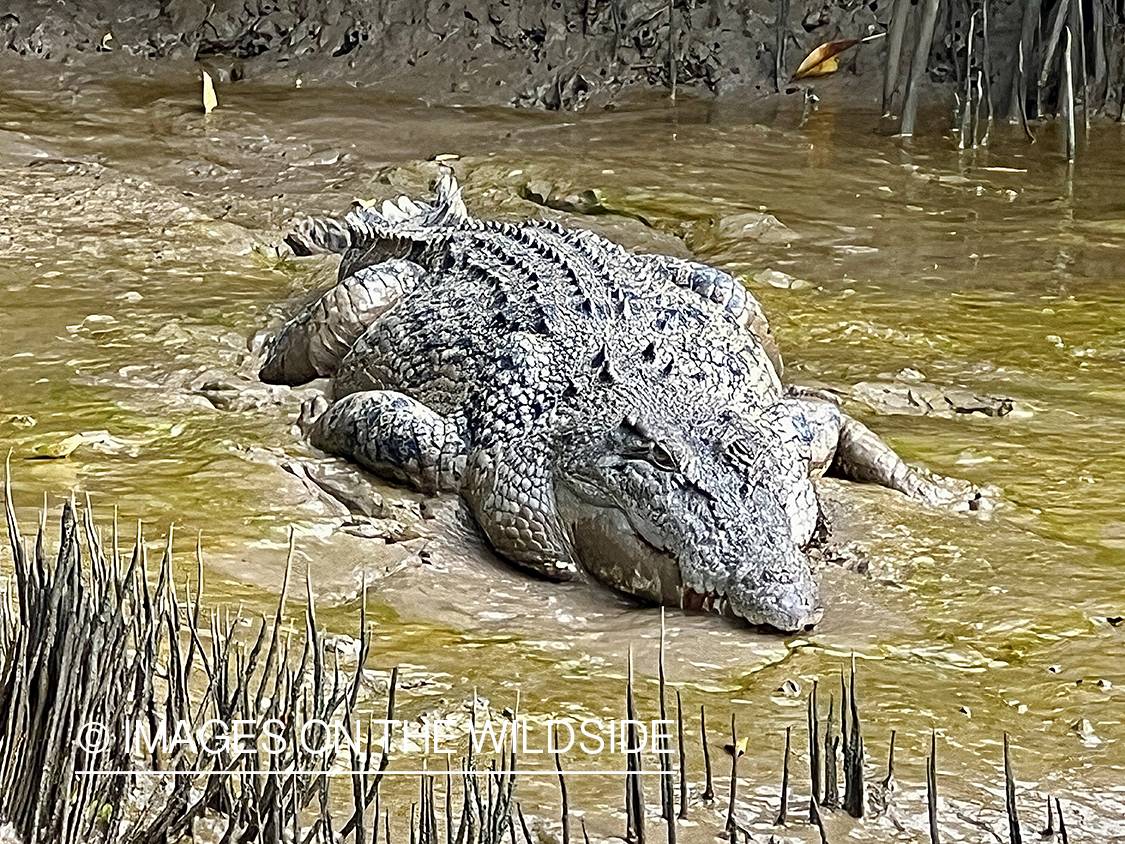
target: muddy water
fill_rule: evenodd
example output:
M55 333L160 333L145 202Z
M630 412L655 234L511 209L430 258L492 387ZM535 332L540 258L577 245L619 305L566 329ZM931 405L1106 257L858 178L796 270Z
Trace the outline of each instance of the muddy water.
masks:
M12 448L16 503L29 523L45 489L53 508L72 490L89 493L98 515L144 520L150 537L163 536L174 520L185 577L198 533L204 546L207 600L262 610L276 601L290 525L311 572L321 620L337 635L353 633L360 582L378 582L367 598L378 623L370 669L404 663L415 685L402 702L404 714L455 711L475 690L499 709L519 698L524 712L619 716L625 653L632 644L648 678L660 616L587 587L545 585L516 575L491 558L454 502L438 502L422 520L417 498L380 486L385 519L349 518L281 465L316 458L289 428L302 394L254 384L255 334L277 323L300 294L331 277L329 264L286 262L272 248L293 213L340 212L355 197L382 197L426 179L416 160L457 153L470 207L481 216L537 211L515 196L529 182L555 185L562 196L595 188L603 214L587 220L642 248L685 249L749 278L769 268L798 280L785 289L749 281L770 316L794 382L832 389L912 461L1000 489L1004 502L994 513L965 515L922 510L880 490L826 489L848 509L835 540L867 574L825 567L826 619L799 640L761 635L712 619L668 614L669 674L691 712L706 703L720 724L733 703L758 748L743 767L747 821L770 818L787 724L803 736L803 697L814 677L830 681L854 652L873 772L882 767L890 730L898 730L899 820L912 827L921 815L922 751L936 728L949 829L985 835L956 811L1001 830L1000 737L1010 732L1022 795L1056 793L1075 808L1071 823L1108 834L1124 795L1125 630L1106 621L1125 614L1125 390L1121 387L1125 350L1125 156L1120 127L1093 127L1078 167L1069 171L1048 128L1034 146L1004 132L987 153L959 153L948 138L907 145L878 133L877 115L822 108L802 123L798 113L758 115L702 104L640 103L617 112L566 118L495 110L439 109L352 91L230 90L209 118L196 111L194 86L70 81L50 92L9 87L1 96L0 443ZM853 384L896 381L1011 399L1011 414L908 415L854 401ZM586 808L591 834L617 832L620 783L593 778L574 785L571 804ZM789 228L760 240L731 217L761 208ZM66 460L25 460L77 432L83 440ZM872 841L898 834L885 817L851 833ZM548 782L521 785L527 804L555 799Z

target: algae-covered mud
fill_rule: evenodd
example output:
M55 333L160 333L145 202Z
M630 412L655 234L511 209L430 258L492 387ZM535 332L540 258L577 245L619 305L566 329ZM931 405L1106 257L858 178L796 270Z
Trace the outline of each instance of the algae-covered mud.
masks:
M804 698L813 677L831 678L855 655L870 771L880 777L891 730L897 730L898 812L855 825L837 817L829 834L868 840L917 840L925 814L923 761L936 728L943 830L964 840L995 840L980 823L1003 835L1001 741L1007 731L1027 825L1044 826L1041 794L1061 797L1069 827L1109 841L1122 825L1125 523L1122 249L1125 170L1119 126L1092 125L1079 166L1069 170L1048 127L1035 145L1003 132L987 151L960 154L946 138L908 146L876 133L878 114L835 110L748 116L713 103L640 100L616 111L568 118L481 108L441 108L344 89L226 88L217 111L203 116L195 83L85 82L56 90L9 74L0 101L0 291L0 443L11 449L15 502L26 526L46 491L52 509L74 490L89 493L94 510L163 537L172 523L180 578L195 580L194 543L202 542L206 604L270 612L280 589L290 527L295 531L297 571L308 565L319 619L331 636L352 636L362 584L376 625L368 667L402 665L412 681L398 701L404 717L457 712L473 695L538 716L620 717L626 651L634 646L642 704L652 707L659 614L587 586L538 583L493 560L455 500L424 501L315 454L291 427L305 393L257 383L261 338L335 271L329 262L291 260L277 245L295 214L340 214L352 200L425 193L440 155L455 168L474 214L510 218L541 214L593 228L635 248L694 256L739 274L762 302L786 359L787 381L831 391L912 461L1002 491L1003 503L991 513L954 514L918 507L890 492L826 485L826 507L839 515L821 570L827 615L802 638L768 636L709 617L667 614L668 676L689 711L736 712L755 749L740 761L742 817L771 829L787 725L803 743ZM569 798L597 837L621 833L619 779L574 779ZM531 777L518 786L525 805L556 803L556 784ZM777 834L818 841L815 828L793 823ZM701 781L702 759L689 753L689 767Z

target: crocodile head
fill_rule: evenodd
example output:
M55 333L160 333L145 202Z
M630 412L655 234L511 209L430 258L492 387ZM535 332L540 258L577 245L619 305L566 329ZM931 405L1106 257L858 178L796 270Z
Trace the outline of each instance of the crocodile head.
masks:
M601 432L584 431L565 438L554 480L558 512L579 562L596 579L623 592L662 603L712 611L787 632L815 625L821 615L818 587L802 547L812 527L792 524L791 513L798 512L805 521L815 518L816 507L806 470L769 426L756 426L726 413L703 419L684 419L666 410L624 417L619 424Z

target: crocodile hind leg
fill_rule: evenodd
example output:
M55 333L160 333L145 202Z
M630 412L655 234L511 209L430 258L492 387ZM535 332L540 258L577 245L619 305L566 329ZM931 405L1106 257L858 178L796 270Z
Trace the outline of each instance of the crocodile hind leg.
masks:
M363 268L344 278L287 322L269 342L266 358L258 376L263 382L296 386L317 378L333 375L346 353L367 328L417 285L423 274L422 268L409 261L395 259Z
M640 256L641 260L656 263L668 270L672 281L726 311L737 324L748 329L757 337L780 379L783 374L783 363L778 346L759 303L740 281L722 270L701 263L667 256L655 255L651 256Z
M378 475L403 482L427 493L460 491L466 460L466 445L458 425L406 395L391 391L366 391L351 394L333 404L313 418L326 404L322 398L302 410L311 443L324 451L349 458Z

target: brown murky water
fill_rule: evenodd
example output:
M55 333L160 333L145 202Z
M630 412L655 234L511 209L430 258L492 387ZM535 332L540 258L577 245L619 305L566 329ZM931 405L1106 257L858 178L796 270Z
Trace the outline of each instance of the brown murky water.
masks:
M921 823L924 748L936 728L948 827L969 840L988 835L954 814L960 810L1001 830L1000 736L1010 732L1021 795L1055 793L1086 816L1086 830L1110 836L1125 800L1125 630L1106 621L1125 614L1125 147L1120 126L1093 127L1077 168L1069 172L1049 127L1034 146L1005 131L988 152L958 152L947 137L907 145L877 133L878 116L822 107L802 124L798 113L777 112L762 127L734 108L653 102L612 113L570 116L431 107L360 92L231 88L209 118L197 111L194 87L125 82L18 91L11 78L0 98L0 444L11 449L16 502L26 523L46 490L52 508L72 490L88 493L100 515L144 520L153 539L176 523L185 578L197 533L203 537L208 601L265 610L276 601L290 525L310 566L321 619L335 635L353 633L360 581L379 582L367 597L378 622L370 668L406 665L420 683L402 701L404 715L455 710L476 691L499 709L519 698L524 712L620 716L625 654L631 645L650 678L660 616L587 587L545 585L514 574L487 555L452 501L411 539L416 497L382 487L408 533L392 545L343 532L341 517L278 464L312 455L289 428L300 397L253 383L252 336L280 321L286 301L326 279L329 265L282 262L269 248L293 214L339 212L354 198L394 194L377 176L422 183L411 162L441 153L460 154L469 205L479 215L522 212L513 192L531 179L600 192L602 207L630 215L593 220L650 249L669 243L632 218L684 235L699 257L751 277L769 267L805 282L786 289L750 282L772 320L793 381L836 389L902 377L1013 399L1012 414L888 415L849 405L913 461L1002 490L1006 503L991 515L925 511L879 489L846 491L856 510L841 538L871 566L866 577L831 567L823 573L829 610L818 630L798 639L765 636L704 617L668 614L669 675L691 713L703 702L721 725L732 704L757 747L743 768L748 819L764 821L774 813L786 725L803 735L804 695L815 676L831 680L855 653L871 769L881 769L890 731L896 729L904 824ZM586 810L591 834L618 832L619 782L594 777L572 787L571 804ZM761 207L791 230L761 243L728 220ZM884 820L836 830L866 840L917 839ZM24 460L75 432L84 440L67 460ZM555 800L552 782L527 780L519 788L526 805Z

